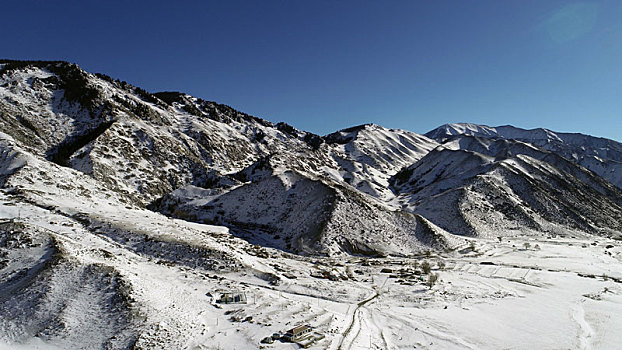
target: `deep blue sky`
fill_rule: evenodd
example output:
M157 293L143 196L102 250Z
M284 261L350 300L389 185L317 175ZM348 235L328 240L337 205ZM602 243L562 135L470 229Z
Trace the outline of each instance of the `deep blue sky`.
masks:
M2 1L0 28L0 57L16 59L62 59L77 63L88 71L105 73L151 91L176 90L232 106L243 111L275 122L284 121L301 129L323 134L345 127L368 122L422 133L442 124L462 121L492 125L510 124L525 128L544 127L559 131L579 132L622 140L622 1L469 0L441 1L325 1L321 0L245 1L18 1Z

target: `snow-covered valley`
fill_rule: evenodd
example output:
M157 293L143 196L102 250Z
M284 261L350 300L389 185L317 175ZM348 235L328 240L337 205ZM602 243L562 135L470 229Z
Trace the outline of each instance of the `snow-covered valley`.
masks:
M282 123L274 124L216 103L173 92L153 94L101 74L93 75L69 63L0 61L0 349L296 349L303 345L315 349L616 349L622 329L622 197L617 164L622 164L620 143L584 135L458 124L444 126L425 135L367 124L320 137Z
M503 348L616 349L622 308L622 250L618 241L577 234L573 236L479 238L466 240L453 249L409 257L366 258L354 256L337 258L305 257L251 245L218 227L193 224L138 210L94 210L86 215L98 220L95 227L34 205L14 201L9 195L2 195L1 217L29 223L22 227L6 223L1 226L13 244L3 244L3 251L23 272L19 293L4 294L2 308L2 347L37 346L41 348L181 348L194 349L299 348L290 342L260 343L261 339L299 324L308 324L325 336L312 347L322 349L390 349L498 349ZM54 254L35 253L23 240L28 236L47 235L54 243ZM226 257L209 254L221 266L194 266L198 253L188 253L188 246L228 253ZM219 292L242 291L249 301L245 304L215 304ZM124 229L156 246L138 248L133 241L115 238L110 231ZM4 268L2 290L10 290L14 277ZM431 287L421 265L431 264L431 274L439 277Z

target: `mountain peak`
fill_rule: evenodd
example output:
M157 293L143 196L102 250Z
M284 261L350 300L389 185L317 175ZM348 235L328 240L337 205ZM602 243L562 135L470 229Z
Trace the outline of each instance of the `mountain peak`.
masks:
M446 124L428 132L425 135L442 143L447 142L453 138L461 136L472 136L486 138L496 138L516 140L529 143L548 151L555 152L564 157L583 166L601 176L613 184L622 188L622 144L616 141L577 133L562 133L543 128L524 129L508 125L493 127L468 123L456 123L454 124Z
M227 348L255 348L274 339L269 335L297 324L313 324L318 348L361 348L373 340L385 348L431 343L440 348L473 346L473 326L459 339L453 331L464 318L465 294L496 307L507 298L522 313L516 281L556 299L565 294L572 309L586 289L608 287L585 307L613 301L620 270L616 266L622 233L622 149L617 142L583 135L557 133L544 129L525 130L509 126L492 127L468 123L446 124L427 136L367 123L321 137L282 122L274 124L224 105L177 92L150 93L102 74L90 74L67 62L12 61L0 66L0 217L0 344L35 339L63 348L181 348L223 345ZM426 320L407 316L423 303L442 318L460 314L455 323L432 322L430 332L415 332ZM390 306L390 311L366 322L371 300ZM522 333L517 343L529 348L551 348L521 341L537 337ZM227 295L244 300L252 297L253 303L226 305ZM377 325L388 320L392 328L406 332L385 332ZM569 269L559 269L563 253L568 252ZM577 285L572 293L550 293L556 286L560 290ZM375 328L358 338L356 326ZM426 264L435 271L423 286ZM554 308L574 324L565 308ZM490 348L509 347L506 339ZM562 346L573 349L576 338ZM588 263L575 261L592 254ZM37 347L35 343L23 343L22 348ZM392 317L402 307L404 317ZM230 334L235 327L241 336Z

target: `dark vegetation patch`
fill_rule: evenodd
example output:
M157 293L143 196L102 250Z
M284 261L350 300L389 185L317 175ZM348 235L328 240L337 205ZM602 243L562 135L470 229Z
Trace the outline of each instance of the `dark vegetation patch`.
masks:
M334 133L324 136L323 139L327 144L346 144L355 139L351 136L345 136L337 132L338 133Z
M286 134L290 135L294 137L298 137L298 131L292 126L288 124L283 122L280 122L276 124L276 128L280 131Z
M15 70L31 67L37 67L46 69L60 77L57 88L65 90L64 99L71 103L78 103L88 110L92 112L98 107L99 93L95 87L89 85L88 74L81 70L78 65L61 61L22 61L0 60L0 64L6 64L0 71L0 76Z
M182 109L190 114L200 117L206 117L213 120L226 123L229 123L233 121L242 122L240 123L251 121L267 127L273 127L274 125L270 122L261 118L250 115L239 111L227 105L205 100L198 98L194 101L187 99L185 94L173 91L166 91L164 92L157 92L152 95L171 105L176 102L182 105Z
M93 129L86 132L86 133L68 138L48 153L47 158L51 161L62 166L69 166L69 158L78 150L93 141L100 136L113 125L115 120L103 122Z
M391 186L394 186L407 183L410 179L413 173L415 168L413 167L408 167L403 169L398 172L392 177L390 178L389 182Z
M162 92L157 92L153 94L155 96L163 101L169 105L172 105L174 102L183 103L183 98L184 94L180 92L172 91L164 91Z
M318 150L321 145L324 141L320 136L312 133L308 133L304 136L303 140L314 150Z

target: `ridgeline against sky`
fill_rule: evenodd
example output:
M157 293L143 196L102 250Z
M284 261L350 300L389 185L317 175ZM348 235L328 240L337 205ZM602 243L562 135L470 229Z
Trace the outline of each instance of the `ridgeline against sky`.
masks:
M423 132L444 123L465 121L491 125L511 124L526 128L543 127L560 131L581 132L622 141L622 3L618 1L471 1L383 1L183 1L82 2L12 1L3 5L1 58L17 59L59 59L77 63L87 70L103 72L152 91L178 90L229 105L272 121L283 121L303 129L322 134L356 124L372 122L391 127Z

